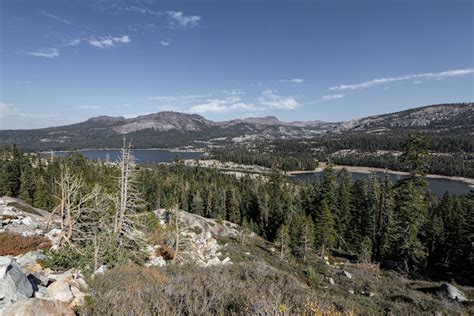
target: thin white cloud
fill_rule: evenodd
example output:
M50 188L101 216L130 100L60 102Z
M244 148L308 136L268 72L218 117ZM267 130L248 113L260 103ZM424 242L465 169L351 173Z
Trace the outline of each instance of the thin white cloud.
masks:
M11 105L3 102L0 102L0 118L2 118L8 115L13 112L14 112L14 110Z
M212 97L212 94L194 95L190 94L192 95L169 96L158 96L148 97L147 100L152 101L164 102L181 101L188 101L192 100L201 99Z
M188 16L184 15L182 11L166 11L165 13L171 18L170 25L173 28L192 28L198 25L202 17L198 16Z
M351 90L364 89L378 86L394 82L410 80L420 81L421 80L440 80L454 77L465 76L474 73L474 68L467 68L465 69L458 69L435 73L431 73L413 74L396 77L380 78L370 80L359 83L353 84L343 84L336 86L330 87L329 90L334 91Z
M128 35L124 35L120 37L114 37L110 36L104 37L94 37L89 39L88 41L90 45L100 48L105 48L112 47L119 44L125 44L130 42L131 41L129 36Z
M79 106L76 108L83 110L97 110L102 108L100 106L86 105L81 105L83 106Z
M39 119L56 117L58 115L54 113L43 113L45 112L36 113L30 112L26 113L19 111L21 110L15 107L10 104L3 102L0 101L0 119L6 118L7 117L12 119L25 119L32 118Z
M161 11L153 10L149 8L144 6L123 4L111 4L113 5L103 7L107 10L111 8L118 11L127 12L131 12L137 14L150 15L160 17L168 17L168 27L175 29L194 28L199 24L201 20L201 16L193 15L186 15L181 11Z
M242 111L261 111L264 109L253 104L249 104L244 102L238 97L229 97L222 99L214 99L208 100L204 103L198 104L193 106L187 110L187 112L194 113L204 114L205 113L224 113Z
M243 90L239 89L228 89L224 90L221 90L220 93L222 93L224 95L233 96L244 95L247 93Z
M60 56L60 52L59 49L55 48L47 48L45 49L44 49L36 51L32 51L22 52L26 55L35 56L35 57L54 58Z
M326 95L321 97L321 99L325 101L330 100L332 100L344 98L344 95L342 94L335 94L331 95Z
M62 18L47 11L43 11L45 10L41 11L40 10L40 14L42 14L42 15L52 19L58 22L69 25L73 25L73 23L68 20Z
M162 46L169 46L170 45L170 41L166 40L161 40L160 43Z
M304 82L304 79L300 78L293 78L291 79L284 79L280 80L281 82L294 83L299 84Z
M271 89L267 89L262 92L263 97L259 98L260 104L271 108L290 110L296 109L299 105L299 103L292 97L286 97L280 96L274 93Z
M74 39L70 41L64 46L70 46L74 47L79 45L82 41L81 39Z

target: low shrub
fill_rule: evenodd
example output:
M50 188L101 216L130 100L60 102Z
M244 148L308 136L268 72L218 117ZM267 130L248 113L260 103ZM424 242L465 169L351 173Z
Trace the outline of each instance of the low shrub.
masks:
M172 260L175 256L175 251L169 246L164 244L159 246L156 250L156 254L157 256L161 256L166 260Z
M46 237L32 236L26 237L21 235L4 232L5 233L0 233L0 256L10 255L15 256L23 254L32 251L46 249L52 246L50 242Z
M290 274L278 270L261 262L254 262L207 268L201 268L194 266L172 266L165 268L142 268L135 266L114 269L101 276L96 276L90 283L90 296L94 298L91 302L79 312L84 315L217 315L242 314L266 314L270 315L283 314L320 314L337 315L347 308L342 301L337 305L340 311L336 313L335 305L317 295L314 291Z

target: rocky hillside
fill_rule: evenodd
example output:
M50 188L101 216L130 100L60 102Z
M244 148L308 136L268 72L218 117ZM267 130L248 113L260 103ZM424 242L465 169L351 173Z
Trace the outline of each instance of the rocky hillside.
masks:
M366 132L408 128L427 128L439 129L446 128L458 128L466 126L472 126L474 121L474 106L471 102L464 104L444 104L424 107L388 114L357 119L342 123L335 129L338 131L364 131Z
M123 136L127 134L137 148L154 148L158 147L169 148L182 146L205 147L232 143L253 142L261 140L295 139L312 138L330 134L351 133L387 133L394 130L425 130L433 132L446 132L454 129L460 132L472 132L474 117L474 106L471 102L460 104L444 104L412 109L400 112L357 119L348 122L330 123L319 121L306 121L284 122L273 116L240 119L221 122L210 121L199 115L173 112L162 112L131 118L101 116L93 118L81 123L65 126L33 130L0 130L0 146L14 143L27 150L35 150L95 148L115 148L121 146Z
M97 315L110 314L111 305L116 309L112 314L192 314L234 311L238 314L277 314L281 312L314 314L338 312L356 314L403 314L410 312L417 314L464 314L472 312L474 289L445 283L409 280L393 272L381 271L377 265L356 262L346 254L334 252L323 258L311 257L305 265L288 260L281 261L277 247L245 229L228 221L218 221L181 211L179 217L181 254L173 259L165 244L150 241L146 247L149 257L143 266L122 266L110 270L104 265L91 275L85 275L79 270L53 270L46 267L50 252L56 248L61 234L57 217L49 218L49 213L31 207L19 199L4 197L0 199L0 315ZM154 211L162 230L174 230L175 221L165 208Z

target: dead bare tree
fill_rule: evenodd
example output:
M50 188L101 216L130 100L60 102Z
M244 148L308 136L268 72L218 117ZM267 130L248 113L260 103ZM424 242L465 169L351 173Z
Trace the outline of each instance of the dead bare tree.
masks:
M136 185L135 176L135 167L134 158L131 152L131 143L127 144L124 138L124 145L122 149L122 156L119 162L120 173L119 184L119 192L115 200L116 207L114 228L113 230L118 239L119 243L123 243L125 241L134 243L137 245L143 241L143 233L138 229L140 225L140 218L142 214L138 214L137 212L143 204L143 200L139 197L139 191Z
M59 194L55 197L59 202L58 206L51 213L48 220L48 223L56 212L60 213L61 240L60 245L64 245L65 241L70 244L73 237L74 230L74 226L76 222L75 218L80 213L83 206L87 203L90 198L89 194L84 194L84 183L81 177L73 173L68 166L61 166L61 174L59 179L56 183L59 188Z

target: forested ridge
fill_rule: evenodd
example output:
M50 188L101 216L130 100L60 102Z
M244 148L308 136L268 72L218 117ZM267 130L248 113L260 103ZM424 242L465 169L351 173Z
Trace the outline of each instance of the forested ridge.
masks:
M175 208L220 220L228 220L248 228L276 245L279 249L281 259L305 262L310 256L322 256L333 251L342 252L355 256L360 262L378 262L384 267L414 275L429 275L436 278L455 278L458 282L472 285L474 218L474 193L459 197L446 195L440 199L427 193L423 176L429 169L429 156L427 138L421 134L412 134L405 143L399 161L412 173L408 179L393 183L386 177L379 178L375 176L354 182L347 171L336 172L330 167L324 170L321 180L313 183L289 183L277 168L273 168L272 172L259 178L252 178L248 175L240 178L211 169L196 167L185 167L179 160L170 165L140 165L136 167L136 189L144 203L137 205L137 211L144 214L156 208ZM13 147L0 151L0 195L19 197L36 207L51 211L56 205L65 168L85 182L80 194L89 194L98 184L104 193L113 194L117 191L116 180L121 175L117 166L89 161L75 153L66 158L55 158L51 161L43 159L39 155L25 154ZM81 264L89 259L68 261L64 258L58 261L67 266ZM109 258L107 264L117 264L118 258Z
M281 140L270 142L259 142L251 146L228 146L222 149L217 148L211 150L212 156L219 160L247 164L253 164L268 167L275 166L285 171L298 170L311 170L318 166L318 162L331 162L336 164L345 165L384 168L402 171L409 171L406 165L400 162L398 155L403 151L405 140L409 134L406 130L398 133L384 134L368 134L362 133L325 136L312 139L296 140ZM468 133L441 134L424 133L427 138L429 150L432 154L429 159L427 173L451 176L474 178L474 138Z

